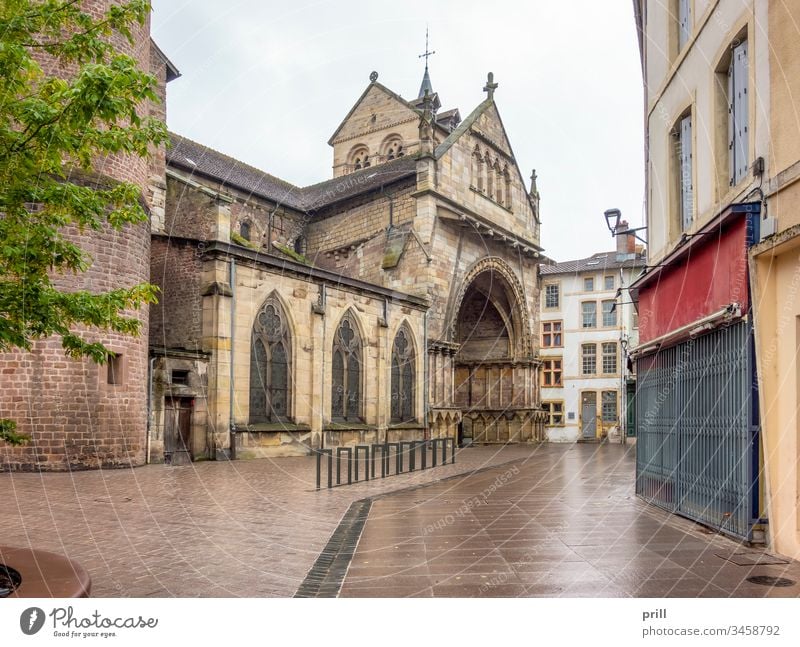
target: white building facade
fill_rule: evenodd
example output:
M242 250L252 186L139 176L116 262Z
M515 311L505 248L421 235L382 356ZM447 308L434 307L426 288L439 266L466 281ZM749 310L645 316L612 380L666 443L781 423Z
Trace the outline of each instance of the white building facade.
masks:
M627 359L627 349L638 344L638 320L627 289L645 266L644 257L635 250L632 237L618 236L618 251L598 253L588 258L541 266L540 354L543 364L540 372L542 406L549 412L545 430L547 439L552 442L598 441L608 438L621 440L627 432L627 392L633 379Z

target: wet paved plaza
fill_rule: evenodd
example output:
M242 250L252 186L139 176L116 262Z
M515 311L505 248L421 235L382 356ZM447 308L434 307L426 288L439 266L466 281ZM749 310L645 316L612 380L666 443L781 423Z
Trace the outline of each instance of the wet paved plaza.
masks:
M633 449L608 445L473 447L457 453L457 464L331 490L315 491L313 458L289 458L221 463L206 462L182 467L155 465L135 469L63 474L0 474L4 496L0 508L1 544L44 549L68 555L85 566L93 579L93 596L250 596L293 596L353 502L370 496L372 503L355 554L341 586L341 596L765 596L800 596L800 585L774 589L745 582L753 574L779 576L800 582L800 565L739 566L718 556L751 550L644 504L633 496Z

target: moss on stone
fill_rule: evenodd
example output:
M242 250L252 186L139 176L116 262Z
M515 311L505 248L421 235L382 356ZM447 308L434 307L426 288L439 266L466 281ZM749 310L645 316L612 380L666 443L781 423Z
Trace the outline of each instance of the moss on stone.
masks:
M258 249L258 246L253 243L242 236L237 232L231 232L230 235L231 241L238 245L252 249Z
M299 253L287 246L277 243L273 242L273 246L280 251L294 260L305 265L310 266L312 265L311 261L304 255Z

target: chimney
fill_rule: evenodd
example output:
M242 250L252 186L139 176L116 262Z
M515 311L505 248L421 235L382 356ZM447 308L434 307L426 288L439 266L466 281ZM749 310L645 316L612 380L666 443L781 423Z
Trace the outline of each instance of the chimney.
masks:
M630 245L629 240L633 240L633 236L628 234L624 235L620 235L620 232L626 231L628 228L628 222L623 220L619 222L615 230L616 246L617 255L624 255L631 252L628 251Z

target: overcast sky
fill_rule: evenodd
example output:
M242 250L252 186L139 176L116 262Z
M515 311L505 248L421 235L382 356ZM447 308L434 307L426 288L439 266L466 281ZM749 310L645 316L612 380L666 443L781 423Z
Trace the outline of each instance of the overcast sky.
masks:
M542 200L542 243L548 256L561 261L615 248L602 214L609 207L620 208L633 227L642 224L644 189L642 114L642 82L631 0L490 0L413 0L393 1L153 0L153 37L183 75L168 87L168 125L172 130L301 186L331 178L332 150L326 142L368 84L370 71L377 71L383 84L406 98L415 98L422 78L425 29L429 25L431 42L430 75L445 110L456 106L465 118L482 99L486 75L491 70L500 86L494 95L524 177L536 168Z

